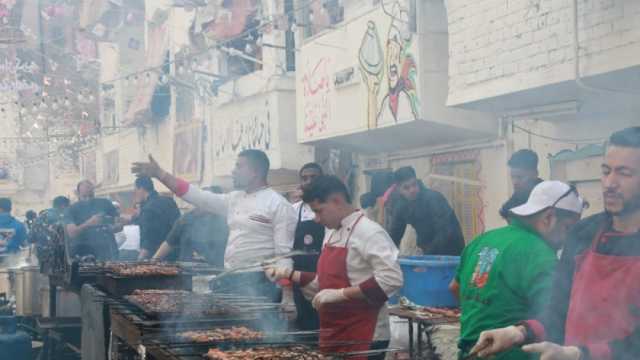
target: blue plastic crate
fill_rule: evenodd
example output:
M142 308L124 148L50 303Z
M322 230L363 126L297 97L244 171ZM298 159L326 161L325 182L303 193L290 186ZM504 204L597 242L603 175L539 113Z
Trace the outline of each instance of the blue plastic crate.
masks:
M399 263L402 269L404 278L404 284L400 295L421 306L442 307L458 307L458 302L448 289L450 282L454 279L457 267L460 262L460 257L456 256L437 256L427 255L425 256L417 256L403 257L399 259Z

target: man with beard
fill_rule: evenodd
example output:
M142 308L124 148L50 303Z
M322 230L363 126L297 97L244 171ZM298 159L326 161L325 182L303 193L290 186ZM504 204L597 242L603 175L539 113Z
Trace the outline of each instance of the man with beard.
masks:
M510 210L527 202L527 200L533 188L544 180L538 178L538 157L536 153L528 149L523 149L514 153L508 161L510 176L513 187L513 193L510 199L504 203L500 210L500 214L505 220L509 221Z
M640 353L640 231L640 127L633 127L616 132L610 137L602 167L602 182L605 212L590 217L577 224L569 237L555 274L550 303L545 312L539 319L527 321L504 328L481 333L478 342L471 352L486 357L520 345L527 352L540 354L541 360L567 360L592 359L596 360L640 359Z
M484 233L469 243L463 252L456 276L450 286L451 291L460 299L461 315L461 332L459 346L462 356L466 356L477 341L480 333L484 330L507 326L537 314L547 306L551 290L553 274L557 263L557 250L562 247L571 228L579 220L585 204L573 187L560 181L545 181L534 188L529 199L526 203L511 210L511 223L507 226ZM534 358L518 349L498 355L495 360L526 360Z
M164 171L150 155L148 163L133 163L132 172L138 176L145 176L156 178L168 188L187 202L203 210L226 217L229 228L229 234L224 261L225 269L240 269L272 257L289 253L292 249L296 220L295 211L285 198L269 187L267 180L270 164L267 154L259 150L243 150L239 155L232 174L234 186L237 190L227 194L215 194L198 188ZM243 272L238 271L221 279L213 284L218 291L254 296L258 295L266 297L272 302L281 301L281 291L265 277L264 272L249 271ZM292 268L292 259L281 259L278 263L281 267Z
M122 224L116 222L119 216L118 212L111 200L95 197L94 186L91 181L83 180L77 186L77 194L79 201L66 210L66 231L71 241L71 251L73 256L93 256L98 260L113 260L118 258L118 249L114 234L122 230Z
M415 170L411 167L404 167L397 170L394 175L397 193L402 200L398 201L397 209L393 210L390 235L398 247L408 224L416 230L417 236L417 245L422 251L424 255L460 255L465 245L461 228L455 213L444 196L439 192L429 189L417 178Z

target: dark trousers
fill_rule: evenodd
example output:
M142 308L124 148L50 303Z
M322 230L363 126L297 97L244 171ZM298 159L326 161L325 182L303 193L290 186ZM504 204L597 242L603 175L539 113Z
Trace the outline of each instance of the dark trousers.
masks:
M313 307L310 301L307 300L298 286L294 286L293 289L294 300L296 305L297 315L296 322L296 326L298 330L307 331L314 331L319 329L319 317L317 311Z
M370 350L382 350L387 349L389 344L389 340L385 340L387 341L376 341L372 342L370 346ZM368 356L368 360L384 360L386 356L386 353L382 352L383 353Z

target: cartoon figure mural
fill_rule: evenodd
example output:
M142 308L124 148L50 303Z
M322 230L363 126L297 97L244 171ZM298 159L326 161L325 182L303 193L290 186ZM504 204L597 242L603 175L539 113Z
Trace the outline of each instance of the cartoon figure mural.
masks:
M367 29L363 37L359 51L359 60L361 73L364 81L367 87L368 97L368 129L377 128L377 106L378 96L384 72L384 56L375 22L369 21L367 24Z
M341 94L357 96L360 101L358 109L367 113L361 115L357 130L373 129L416 120L422 117L418 95L418 84L417 35L411 25L414 15L410 9L409 0L388 0L379 3L377 11L349 23L337 25L337 29L343 27L349 34L347 41L352 44L351 34L355 29L357 49L353 47L327 46L327 39L340 39L340 32L329 32L305 44L316 55L307 57L305 53L299 65L300 81L302 97L301 115L303 119L301 136L306 139L352 131L349 126L337 125L339 120L337 107L344 105ZM342 80L342 75L346 73L353 74L352 70L360 71L360 81ZM357 62L358 70L354 69L352 62Z
M378 124L387 123L396 123L400 120L414 120L419 118L419 104L416 92L417 72L416 61L410 52L413 38L413 34L409 28L409 16L408 11L397 2L392 5L391 12L387 14L392 18L388 33L386 47L386 59L387 91L380 105L377 120Z

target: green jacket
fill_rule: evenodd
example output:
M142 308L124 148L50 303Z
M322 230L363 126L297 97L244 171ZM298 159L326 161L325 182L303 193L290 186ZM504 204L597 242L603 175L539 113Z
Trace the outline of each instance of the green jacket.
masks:
M557 262L556 251L535 232L522 222L515 220L508 226L490 231L476 238L464 249L456 276L456 279L460 286L461 318L461 335L460 340L461 356L465 355L475 343L482 331L505 327L536 316L540 313L549 299L553 273ZM506 360L527 360L533 358L518 349L496 356L495 359Z

